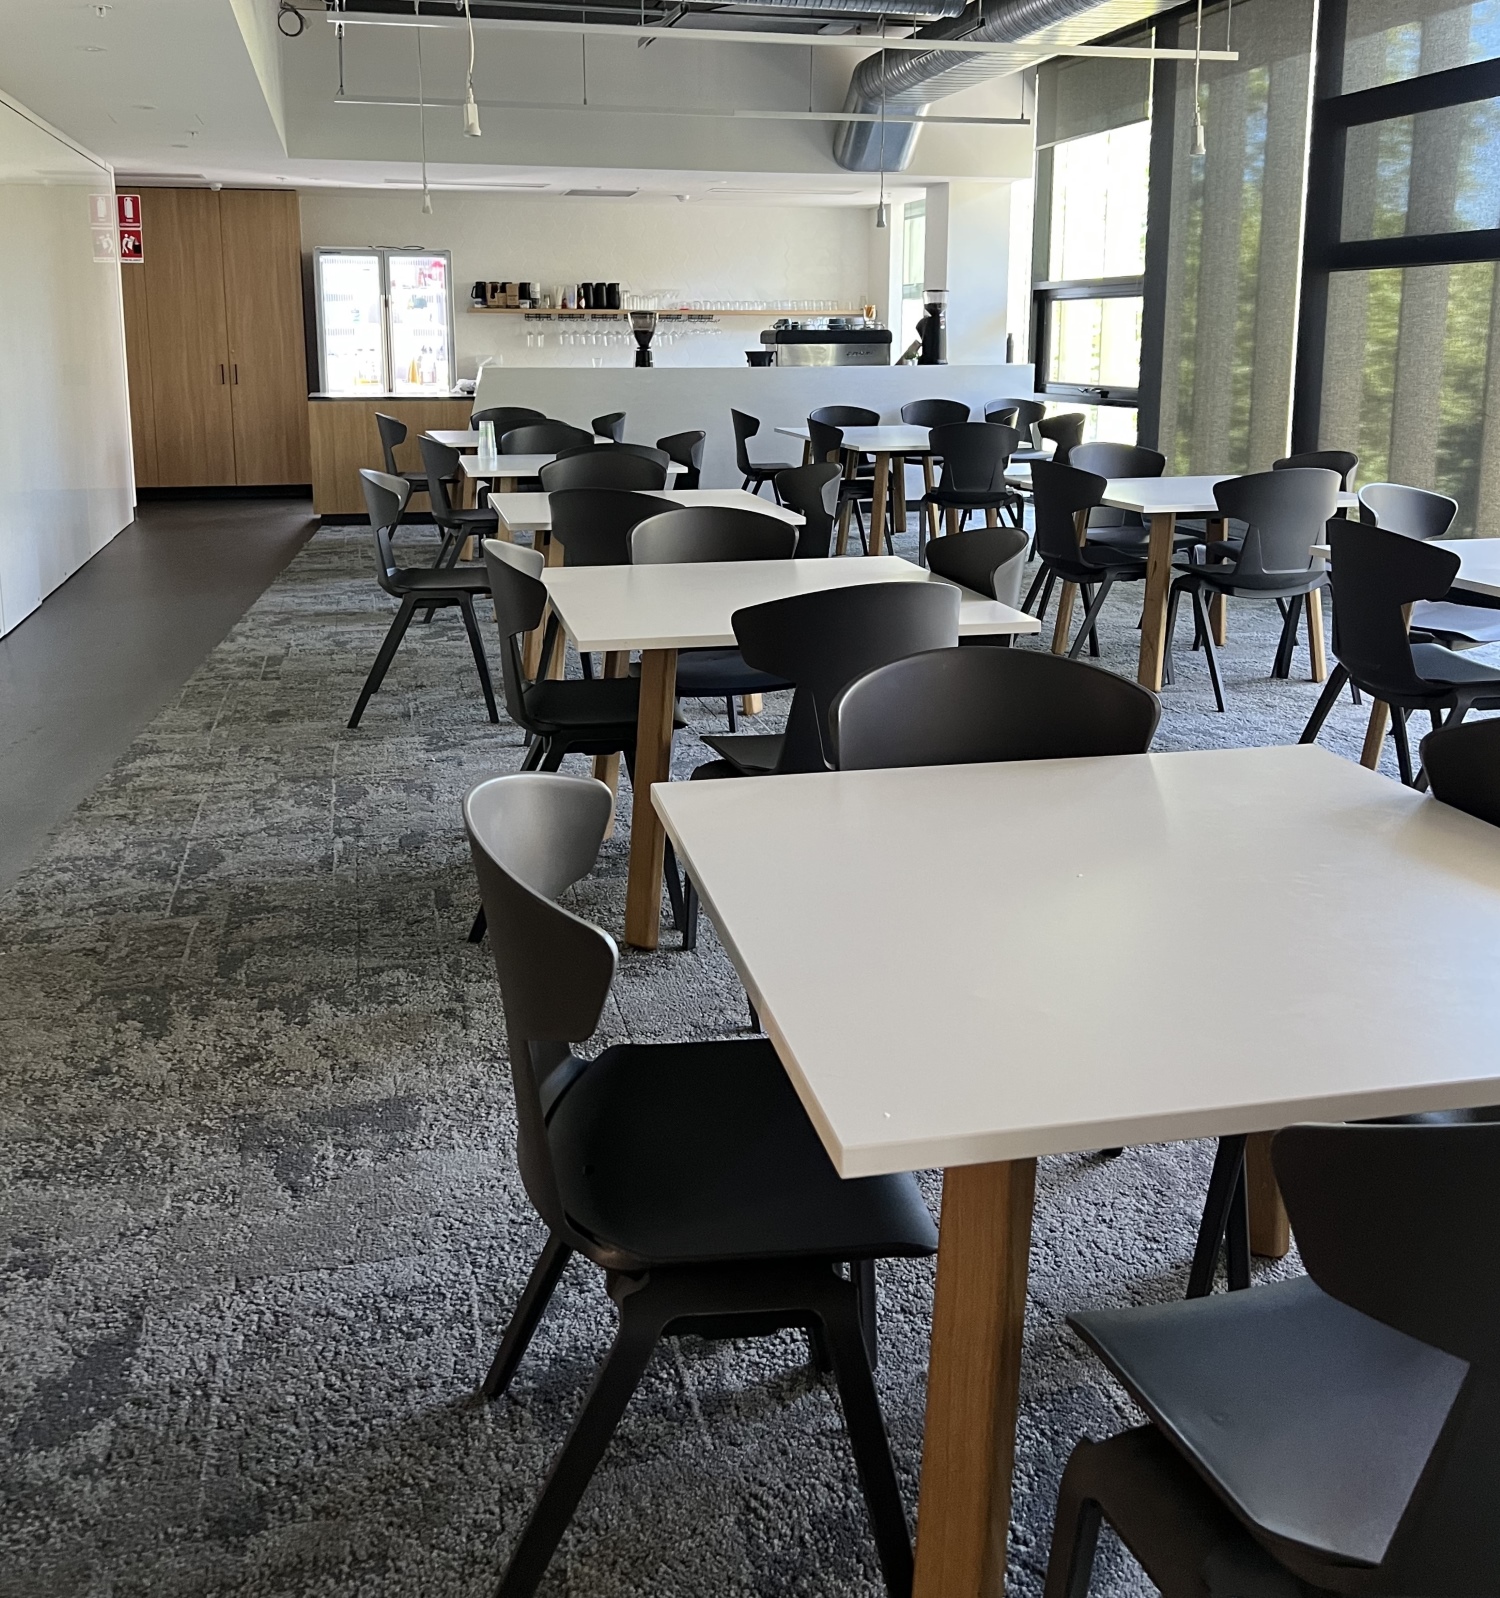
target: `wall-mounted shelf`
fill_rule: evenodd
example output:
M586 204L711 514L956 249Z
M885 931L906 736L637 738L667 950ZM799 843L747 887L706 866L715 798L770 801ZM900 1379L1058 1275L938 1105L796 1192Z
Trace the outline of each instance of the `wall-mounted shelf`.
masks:
M754 310L719 308L672 308L657 311L658 318L682 318L716 316L744 316L757 317L780 316L861 316L864 309L821 311L804 311L791 308L769 308ZM468 308L472 313L524 315L535 317L590 317L627 318L631 313L626 310L576 310L549 308L479 306L470 304Z

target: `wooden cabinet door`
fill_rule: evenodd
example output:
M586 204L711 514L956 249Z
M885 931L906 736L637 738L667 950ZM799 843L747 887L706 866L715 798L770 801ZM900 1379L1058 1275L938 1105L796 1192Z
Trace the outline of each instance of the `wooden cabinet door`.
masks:
M301 484L311 480L298 197L295 193L253 190L224 191L219 195L225 307L228 338L236 479L240 484Z
M147 189L142 192L142 215L145 243L144 264L120 269L144 272L149 319L151 396L155 422L156 482L168 486L231 485L237 482L219 218L220 193L204 189Z
M130 417L135 478L137 487L159 486L155 431L155 417L151 386L149 311L144 264L123 262L120 269L123 303Z

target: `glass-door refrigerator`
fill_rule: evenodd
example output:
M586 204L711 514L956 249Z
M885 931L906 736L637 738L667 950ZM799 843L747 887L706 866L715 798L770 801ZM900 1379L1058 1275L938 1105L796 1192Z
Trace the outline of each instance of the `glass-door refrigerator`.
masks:
M385 248L344 249L317 248L314 257L321 392L339 395L449 393L453 386L453 304L449 253Z

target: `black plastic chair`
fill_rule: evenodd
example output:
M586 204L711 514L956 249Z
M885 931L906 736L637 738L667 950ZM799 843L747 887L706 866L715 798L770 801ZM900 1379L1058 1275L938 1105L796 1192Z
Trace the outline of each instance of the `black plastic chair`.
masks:
M562 454L542 467L539 476L542 489L550 493L562 490L611 489L647 492L664 489L667 485L668 467L665 461L659 462L621 446L591 446Z
M984 527L942 537L928 543L927 564L933 573L1017 610L1020 606L1020 589L1029 537L1022 529L1004 527ZM964 645L1010 644L1011 634L981 635L961 640Z
M700 486L706 434L700 430L689 430L661 438L656 441L656 447L667 455L670 461L684 469L674 485L683 490L697 490Z
M494 536L498 529L498 513L490 507L455 509L448 496L447 482L459 475L460 452L424 435L417 440L424 464L428 496L433 520L444 538L435 564L440 568L456 563L468 538Z
M410 484L413 492L427 493L427 474L425 468L418 471L404 471L396 464L395 451L410 436L407 425L395 417L376 412L375 421L382 448L386 475L404 479Z
M948 399L920 399L904 403L900 410L901 420L904 424L932 429L967 423L972 409L965 403Z
M839 467L831 462L817 462L778 474L774 485L781 504L804 517L797 541L796 556L802 559L828 557L830 553L842 479Z
M1343 450L1320 450L1296 453L1272 462L1272 470L1319 469L1333 471L1339 477L1341 490L1348 491L1359 462L1358 454Z
M544 412L523 406L498 406L474 411L470 418L470 429L477 430L486 422L493 424L497 443L507 432L519 427L548 421Z
M636 565L792 559L798 550L799 529L781 519L750 510L712 505L672 508L639 522L630 534L631 561ZM737 731L734 697L789 689L791 682L747 666L738 649L725 646L678 651L676 689L679 697L725 700L729 732Z
M630 532L640 521L678 507L671 501L652 494L613 488L573 488L549 492L551 537L562 546L566 566L626 565L630 563Z
M1419 600L1443 598L1460 568L1459 556L1450 551L1376 527L1340 519L1327 529L1338 584L1331 639L1338 666L1332 670L1299 741L1313 743L1346 681L1390 707L1401 779L1409 785L1426 786L1413 773L1407 729L1408 716L1415 710L1427 710L1434 726L1460 723L1471 709L1500 709L1500 671L1435 643L1415 641L1409 635L1404 607Z
M794 463L782 461L752 461L748 449L748 440L758 434L761 424L759 419L731 408L731 417L735 440L736 463L743 476L742 488L758 494L763 483L772 479L781 471L793 469Z
M997 402L991 402L991 406L985 410L983 420L988 423L1009 426L1018 431L1017 425L1018 411L1015 404L1008 405Z
M909 1175L840 1180L771 1044L763 1039L616 1045L586 1061L574 1052L598 1027L618 961L612 938L552 900L591 869L614 807L608 788L591 780L535 775L498 777L469 792L464 819L487 916L507 1025L522 1179L549 1236L480 1391L489 1400L506 1391L569 1259L575 1252L599 1268L620 1315L616 1334L509 1558L499 1598L531 1598L662 1336L745 1337L804 1327L832 1366L888 1592L894 1598L910 1594L912 1555L905 1513L872 1377L860 1286L879 1258L931 1256L938 1238L916 1183Z
M1160 718L1160 701L1147 688L1090 664L1033 651L968 650L954 647L913 655L878 668L845 687L835 699L830 715L836 763L843 770L1034 760L1146 753Z
M1374 482L1359 490L1360 520L1418 540L1446 538L1459 509L1457 502L1448 496L1402 484ZM1474 647L1500 642L1500 602L1491 597L1454 589L1445 600L1416 602L1411 609L1410 630L1452 648Z
M999 424L965 422L931 428L929 436L933 454L941 459L941 474L937 485L923 495L921 503L945 511L950 532L962 532L970 514L979 509L989 516L1007 510L1017 528L1023 521L1023 505L1018 491L1006 482L1004 475L1019 438L1014 429ZM918 551L921 559L928 541L924 538Z
M816 421L825 425L841 428L859 426L877 426L881 422L878 411L856 406L832 405L818 408L809 413L809 421Z
M369 700L378 690L417 609L458 608L470 643L491 723L499 720L489 670L473 609L473 598L490 594L487 574L476 568L403 568L397 564L391 539L412 491L405 478L361 469L360 478L376 547L377 578L382 589L399 601L399 607L359 695L347 726L357 728Z
M837 491L839 508L847 502L854 515L862 552L869 554L863 509L873 498L873 478L859 469L853 477L842 477L844 469L843 431L841 426L821 421L811 414L808 420L809 445L812 462L817 465L834 464L840 468L841 482Z
M1427 735L1420 747L1420 755L1435 798L1491 824L1500 827L1500 719L1488 719L1459 725L1456 721Z
M1055 416L1045 417L1035 425L1038 438L1055 444L1051 459L1055 464L1068 464L1072 450L1082 442L1087 418L1083 413L1064 413Z
M557 420L546 420L516 427L499 436L498 447L501 455L524 454L546 454L557 455L569 450L592 447L595 443L593 435L585 430Z
M1035 460L1031 465L1036 552L1042 564L1026 603L1046 579L1078 585L1085 601L1085 614L1068 656L1075 659L1087 640L1092 654L1099 654L1095 627L1098 616L1115 582L1144 580L1147 568L1144 554L1129 547L1119 548L1078 543L1077 518L1099 506L1108 483L1104 477L1051 461Z
M1076 1447L1062 1478L1045 1598L1086 1598L1099 1524L1108 1520L1165 1598L1305 1598L1334 1593L1440 1598L1500 1591L1500 1374L1499 1207L1494 1172L1500 1157L1500 1125L1299 1126L1276 1135L1273 1162L1308 1276L1225 1297L1085 1313L1069 1321L1151 1419L1147 1427Z
M626 413L622 411L606 414L592 419L591 426L594 434L598 437L607 438L617 444L623 442Z
M1045 404L1027 399L1001 398L987 402L984 410L985 420L998 419L1004 421L1005 413L1010 413L1011 419L1004 425L1011 425L1016 429L1025 447L1034 449L1038 443L1035 427L1046 416Z
M1164 679L1174 681L1173 642L1178 604L1183 593L1190 595L1195 621L1195 641L1203 644L1218 711L1226 710L1216 650L1203 599L1205 592L1214 596L1274 599L1283 603L1283 628L1272 670L1273 677L1288 678L1305 596L1327 584L1327 569L1321 557L1313 557L1313 546L1324 542L1337 505L1339 478L1326 468L1285 468L1221 481L1213 489L1222 514L1246 523L1246 531L1238 545L1218 544L1208 546L1209 562L1179 567L1168 606Z
M1160 477L1164 472L1166 459L1162 453L1142 446L1106 441L1092 441L1074 445L1066 463L1107 479ZM1090 513L1087 538L1090 544L1130 548L1144 554L1149 546L1149 530L1139 513L1101 505ZM1190 549L1200 541L1199 534L1181 531L1174 539L1174 551Z

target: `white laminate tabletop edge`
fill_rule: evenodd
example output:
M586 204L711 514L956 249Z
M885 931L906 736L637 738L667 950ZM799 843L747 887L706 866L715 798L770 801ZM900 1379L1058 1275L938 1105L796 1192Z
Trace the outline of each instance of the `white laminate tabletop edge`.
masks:
M1460 571L1452 586L1492 597L1500 597L1500 538L1444 539L1430 541L1437 547L1449 550L1460 557L1461 564Z

